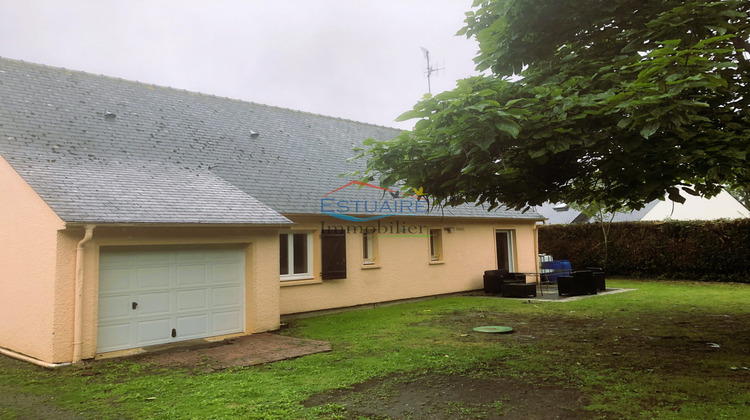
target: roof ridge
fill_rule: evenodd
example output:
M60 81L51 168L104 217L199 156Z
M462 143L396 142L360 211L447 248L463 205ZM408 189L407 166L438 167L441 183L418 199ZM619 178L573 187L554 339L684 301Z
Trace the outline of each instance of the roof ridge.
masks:
M393 130L404 131L409 131L404 129L345 118L322 114L308 111L304 111L273 105L264 104L247 100L203 92L195 91L136 80L102 74L98 74L82 70L71 69L64 67L55 66L0 56L0 60L4 60L37 67L55 70L61 70L94 77L100 77L154 88L158 88L177 92L181 92L206 97L232 101L268 108L286 111L334 120Z

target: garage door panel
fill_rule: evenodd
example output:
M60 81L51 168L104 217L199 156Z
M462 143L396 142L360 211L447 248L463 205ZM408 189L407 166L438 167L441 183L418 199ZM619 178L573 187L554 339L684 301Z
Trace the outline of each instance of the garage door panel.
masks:
M111 348L126 348L131 341L130 330L131 332L131 322L127 322L113 325L99 326L98 335L98 340L107 342Z
M242 267L239 263L215 263L212 267L212 272L215 284L223 284L230 283L234 284L238 283L240 278L244 275Z
M198 265L194 264L192 265L181 265L177 266L177 286L192 286L205 285L207 278L207 264L200 264Z
M241 249L236 248L234 249L216 250L220 252L216 252L209 254L209 256L211 261L216 263L225 262L235 263L237 260L243 252Z
M211 329L218 334L228 334L236 331L242 327L240 319L242 314L238 311L227 311L225 312L215 312L212 318L213 324Z
M122 318L130 318L132 309L131 295L110 296L100 298L98 312L99 310L99 317L100 323Z
M161 265L170 260L171 251L167 249L160 249L160 247L150 247L145 250L133 249L126 252L132 256L133 260L130 264L133 265L143 266L156 265Z
M137 287L140 289L162 289L170 287L170 270L169 266L154 266L150 267L137 268L137 276L138 280Z
M103 352L239 332L244 331L244 275L245 271L244 252L242 246L222 247L186 247L168 246L124 247L101 247L100 252L99 318L97 351ZM138 303L133 310L133 302Z
M138 336L139 345L146 345L166 342L171 339L172 321L168 319L145 320L137 322Z
M171 310L171 293L168 291L163 291L161 292L139 293L136 298L137 305L136 309L137 313L136 316L151 316L161 314L169 314Z
M131 261L132 255L128 253L121 250L111 250L105 254L100 252L100 258L99 260L100 266L104 266L108 267L117 268L119 267L124 268L130 267L132 265Z
M130 268L109 268L111 269L101 270L100 275L100 285L99 287L100 293L121 292L130 290Z
M208 326L208 315L204 314L197 315L177 317L176 324L176 330L180 338L185 339L201 337L206 337L209 331Z
M178 263L183 262L201 262L205 263L208 259L208 257L214 250L198 249L196 250L184 250L174 254L174 261Z
M207 298L207 289L197 289L195 290L185 290L176 292L177 299L177 311L194 311L199 310L204 312L208 309Z
M241 287L237 286L231 286L229 287L217 287L213 289L212 298L213 308L222 308L230 306L236 306L240 305L243 298L241 291Z

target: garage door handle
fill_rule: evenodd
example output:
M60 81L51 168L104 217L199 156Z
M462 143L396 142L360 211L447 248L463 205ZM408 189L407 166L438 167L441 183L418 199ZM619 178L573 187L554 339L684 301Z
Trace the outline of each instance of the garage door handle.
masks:
M138 304L137 302L132 302L132 309L135 310L137 308Z

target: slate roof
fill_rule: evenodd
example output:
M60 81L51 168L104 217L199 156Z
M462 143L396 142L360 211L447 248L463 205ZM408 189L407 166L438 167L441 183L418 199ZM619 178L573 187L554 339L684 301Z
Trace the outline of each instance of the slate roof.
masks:
M661 201L657 199L648 203L642 208L638 210L629 211L625 212L618 212L614 213L614 217L612 218L612 222L621 222L640 221ZM612 213L607 213L606 218L612 217Z
M583 223L593 222L593 219L588 217L581 212L572 208L568 207L563 203L546 203L541 206L536 206L536 212L546 218L545 224L560 224ZM642 209L624 212L615 212L613 218L611 213L606 213L604 219L608 221L611 216L613 222L639 221L659 203L658 199L645 205Z
M339 175L363 168L364 161L347 161L356 154L351 149L370 137L383 140L397 136L401 132L395 129L114 78L0 58L0 153L64 221L80 223L223 223L266 224L290 223L282 214L321 214L321 196L351 181ZM434 211L435 216L541 219L539 215L502 209L489 213L480 207L462 206ZM358 200L366 195L384 200L388 197L376 192L352 188L336 193L336 199Z
M536 206L535 211L547 219L544 223L549 224L566 224L586 222L589 219L579 211L572 208L563 203L545 203L540 206Z

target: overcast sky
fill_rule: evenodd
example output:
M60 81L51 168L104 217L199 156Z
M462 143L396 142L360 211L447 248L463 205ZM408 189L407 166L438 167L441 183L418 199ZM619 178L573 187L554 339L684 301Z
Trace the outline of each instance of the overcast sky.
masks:
M445 68L432 77L432 94L452 89L456 80L476 74L472 60L478 49L476 41L454 35L463 25L464 13L471 8L471 0L82 0L0 0L0 56L4 57L212 94L393 127L410 128L414 122L396 123L393 119L413 106L427 91L426 63L421 47L429 49L433 67Z

